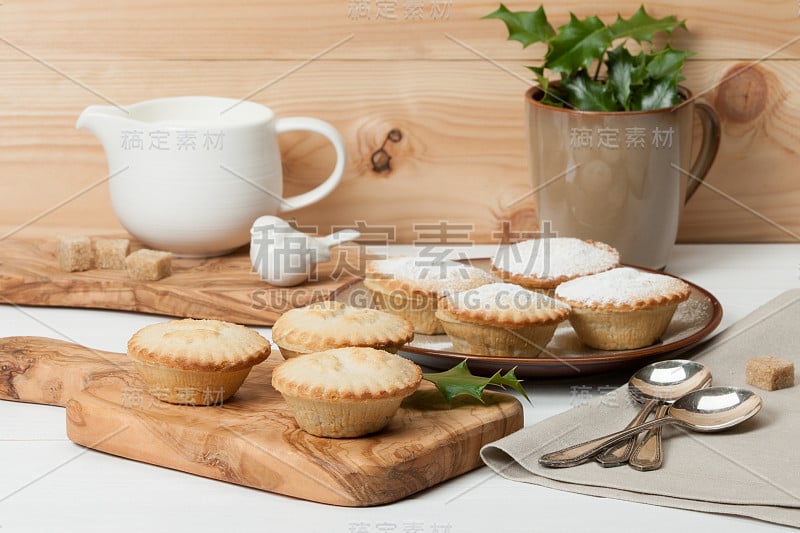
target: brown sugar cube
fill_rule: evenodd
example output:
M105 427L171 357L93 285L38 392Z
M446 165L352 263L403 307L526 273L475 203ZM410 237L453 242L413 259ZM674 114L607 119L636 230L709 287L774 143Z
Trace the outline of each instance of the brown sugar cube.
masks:
M96 268L121 270L126 268L126 258L129 252L130 242L128 239L115 239L99 238L94 241L94 259Z
M147 281L155 281L171 275L171 259L172 255L170 253L146 249L140 249L128 256L125 261L128 274L131 279Z
M67 272L84 271L92 268L93 260L93 256L91 240L85 236L59 236L57 240L57 250L58 264L60 269Z
M747 383L761 389L771 391L790 387L794 386L794 364L790 361L785 360L774 356L769 355L749 359L746 364L746 379Z

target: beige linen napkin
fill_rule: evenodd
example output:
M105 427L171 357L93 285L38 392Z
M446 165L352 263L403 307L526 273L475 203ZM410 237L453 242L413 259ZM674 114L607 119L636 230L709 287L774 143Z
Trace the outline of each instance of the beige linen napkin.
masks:
M664 463L660 471L640 472L628 467L604 468L594 461L572 468L552 469L539 466L539 455L622 429L638 410L629 398L626 387L521 430L482 449L480 454L487 465L506 478L578 493L700 511L745 516L785 525L800 526L800 386L772 392L756 390L745 383L745 363L749 357L771 354L794 361L796 368L800 366L800 289L784 293L709 341L693 358L709 367L716 385L743 386L759 392L764 406L755 417L736 427L721 433L694 433L666 425L664 432Z

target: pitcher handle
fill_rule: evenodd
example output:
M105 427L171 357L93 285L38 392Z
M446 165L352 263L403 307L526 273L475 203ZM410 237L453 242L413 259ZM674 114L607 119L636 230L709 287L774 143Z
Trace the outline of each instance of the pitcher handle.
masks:
M280 201L280 211L289 211L308 206L324 198L332 192L341 181L346 163L346 151L344 142L340 134L333 126L326 122L318 119L307 117L289 117L276 119L275 128L277 134L290 131L305 130L314 132L325 136L334 147L336 155L336 163L332 172L326 180L315 188L307 192Z
M705 178L717 154L720 142L721 134L720 120L715 110L709 105L702 103L695 103L695 109L699 114L701 121L703 132L703 137L701 146L697 158L690 171L688 183L685 198L685 204L690 199Z

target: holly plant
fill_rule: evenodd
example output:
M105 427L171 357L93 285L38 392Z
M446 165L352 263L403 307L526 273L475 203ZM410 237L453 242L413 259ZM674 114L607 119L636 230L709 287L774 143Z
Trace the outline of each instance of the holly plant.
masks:
M433 383L440 391L448 403L458 396L463 395L471 396L481 401L484 389L488 386L493 386L503 389L508 386L520 393L526 400L530 401L520 381L514 374L514 369L510 369L504 375L499 371L489 378L472 375L467 366L468 361L464 360L454 367L444 372L423 374L424 379Z
M569 22L555 30L548 21L542 5L535 11L511 11L502 3L498 9L484 18L501 19L507 27L509 40L519 41L524 48L536 43L548 45L542 66L530 66L542 90L541 102L550 105L589 111L633 111L659 109L679 103L678 83L684 79L681 72L685 59L693 53L674 49L668 43L660 49L652 43L657 34L669 36L679 27L686 29L685 23L672 16L656 19L647 14L643 5L631 18L625 19L618 15L616 20L608 26L596 16L580 19L571 12ZM634 56L625 46L632 41L641 45L641 51ZM561 75L557 84L552 83L545 74ZM606 69L601 76L603 64Z

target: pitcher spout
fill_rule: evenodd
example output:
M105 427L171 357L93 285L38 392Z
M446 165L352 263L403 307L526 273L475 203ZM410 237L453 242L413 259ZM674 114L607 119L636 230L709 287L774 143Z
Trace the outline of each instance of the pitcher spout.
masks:
M84 109L78 118L76 125L77 129L89 131L102 141L115 131L118 131L121 124L130 121L129 112L118 106L109 106L93 105Z

